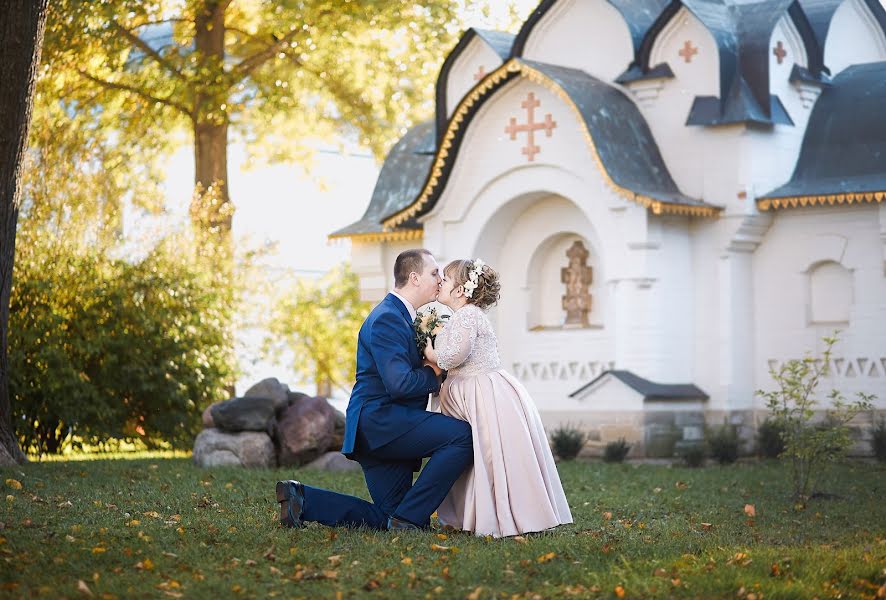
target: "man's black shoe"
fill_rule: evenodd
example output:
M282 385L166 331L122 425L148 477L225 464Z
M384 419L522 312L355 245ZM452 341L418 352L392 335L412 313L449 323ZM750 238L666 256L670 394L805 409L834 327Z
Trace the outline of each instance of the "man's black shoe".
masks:
M304 485L296 480L278 481L276 487L276 497L279 504L280 502L280 522L282 526L293 528L301 527L304 525L301 518L304 505Z
M414 524L404 520L399 519L395 517L389 517L387 523L387 530L420 530L421 528Z

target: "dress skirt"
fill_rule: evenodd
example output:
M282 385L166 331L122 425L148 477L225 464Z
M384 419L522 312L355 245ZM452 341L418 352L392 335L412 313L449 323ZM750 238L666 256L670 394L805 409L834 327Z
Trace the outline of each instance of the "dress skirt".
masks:
M541 531L572 522L572 517L538 411L525 388L517 379L501 368L476 375L450 374L440 392L440 409L442 413L468 422L472 426L474 463L455 483L437 511L440 523L461 530L471 531L480 536L502 537Z

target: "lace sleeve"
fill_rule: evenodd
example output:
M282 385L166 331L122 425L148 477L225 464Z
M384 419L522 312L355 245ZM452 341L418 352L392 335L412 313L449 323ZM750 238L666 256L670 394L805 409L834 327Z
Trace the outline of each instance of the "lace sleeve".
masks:
M466 307L456 311L442 332L436 338L435 348L440 368L448 370L458 367L470 356L476 339L479 325L475 312Z

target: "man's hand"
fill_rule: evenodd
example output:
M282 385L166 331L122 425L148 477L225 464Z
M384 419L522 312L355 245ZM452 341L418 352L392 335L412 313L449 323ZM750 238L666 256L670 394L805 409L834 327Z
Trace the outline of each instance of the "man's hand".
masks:
M424 350L424 356L426 360L433 363L437 363L437 358L436 353L431 340L430 337L426 340L426 344Z
M436 376L438 377L442 374L442 369L438 366L436 362L432 362L426 359L425 360L423 364L426 366L430 366L434 371Z

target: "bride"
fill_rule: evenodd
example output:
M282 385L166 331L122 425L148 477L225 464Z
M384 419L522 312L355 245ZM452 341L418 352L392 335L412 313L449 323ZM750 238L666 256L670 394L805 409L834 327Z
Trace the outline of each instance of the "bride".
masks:
M455 483L437 511L441 524L483 535L500 537L540 531L571 522L572 518L538 411L528 393L518 380L502 369L495 334L484 310L498 301L500 286L498 274L480 259L452 261L446 266L438 301L455 311L433 345L429 341L425 349L426 359L449 371L440 393L440 409L443 414L467 421L472 427L474 463Z

